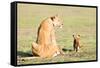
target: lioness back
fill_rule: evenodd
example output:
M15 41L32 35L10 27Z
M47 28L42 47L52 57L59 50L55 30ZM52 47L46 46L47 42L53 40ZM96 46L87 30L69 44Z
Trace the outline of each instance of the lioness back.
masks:
M40 44L49 44L50 42L50 33L53 28L53 27L52 23L51 23L49 18L48 18L43 21L42 22L39 27L38 30L38 32L37 37L38 35L37 39L37 43Z
M52 35L54 35L54 26L62 27L63 24L61 23L58 16L51 16L53 17L49 17L43 20L40 25L38 29L37 37L37 41L35 41L39 44L48 44L52 43L51 40L52 42L51 36L56 37ZM53 40L55 40L54 38ZM51 32L52 32L52 33L51 34Z

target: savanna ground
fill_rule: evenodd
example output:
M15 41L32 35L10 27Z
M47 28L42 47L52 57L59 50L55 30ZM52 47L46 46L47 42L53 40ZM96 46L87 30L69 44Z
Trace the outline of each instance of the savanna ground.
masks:
M88 8L80 7L62 6L55 6L41 5L23 4L18 4L18 37L17 43L18 41L17 50L17 57L18 57L17 61L18 65L23 64L30 64L47 63L64 62L81 61L97 60L96 59L96 8ZM60 55L53 58L42 58L26 59L22 59L20 58L28 57L32 57L31 48L32 45L30 44L34 41L35 42L37 35L37 31L38 27L42 20L46 18L51 16L58 14L61 18L61 20L63 23L64 24L62 29L56 27L55 29L56 31L56 39L59 47L64 48L65 55ZM73 39L72 35L75 34L80 34L81 38L81 44L82 46L79 52L75 53L77 52L73 51Z

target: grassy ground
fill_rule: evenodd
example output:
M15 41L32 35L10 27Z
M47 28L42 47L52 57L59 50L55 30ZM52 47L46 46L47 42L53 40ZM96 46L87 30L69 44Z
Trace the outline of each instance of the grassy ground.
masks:
M18 38L17 53L19 60L22 57L30 57L32 53L31 52L31 43L36 40L37 32L38 27L42 20L46 18L47 17L58 14L61 18L62 21L64 25L62 29L55 28L56 30L56 34L57 42L59 45L61 47L67 50L65 50L66 55L54 57L55 58L44 58L46 59L37 58L29 60L27 59L18 61L18 64L34 64L43 63L60 62L64 62L81 61L96 60L96 9L94 8L75 7L65 6L62 7L58 6L51 6L45 5L47 6L37 5L29 5L19 4L18 7ZM74 34L80 34L81 36L81 44L82 46L79 52L77 53L73 51L73 47L72 45L73 39L72 35Z

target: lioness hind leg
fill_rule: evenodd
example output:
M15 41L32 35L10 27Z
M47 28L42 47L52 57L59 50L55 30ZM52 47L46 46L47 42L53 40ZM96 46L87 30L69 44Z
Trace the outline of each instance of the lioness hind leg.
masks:
M38 52L37 53L38 49L38 44L34 42L32 44L32 51L33 57L35 55L39 55L37 54Z
M32 48L37 49L38 45L37 43L33 42L32 44Z

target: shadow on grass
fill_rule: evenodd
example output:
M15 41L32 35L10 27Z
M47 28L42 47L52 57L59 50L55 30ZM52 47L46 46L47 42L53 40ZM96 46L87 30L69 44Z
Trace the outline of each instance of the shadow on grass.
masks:
M17 54L17 56L22 57L32 57L33 56L31 52L30 51L28 52L18 51ZM74 50L70 49L63 48L62 50L65 52L72 52ZM38 55L33 55L36 56Z
M63 48L61 49L65 52L69 51L67 52L72 52L74 50L70 49Z
M17 54L17 56L24 57L32 57L32 53L30 52L26 52L18 51Z

